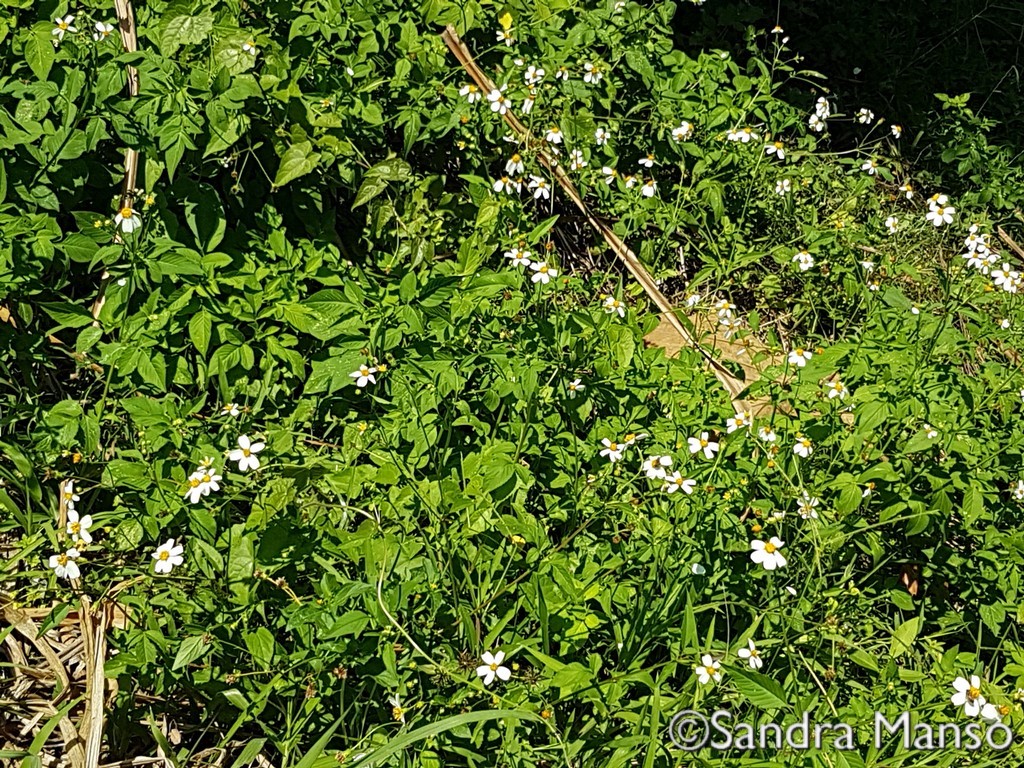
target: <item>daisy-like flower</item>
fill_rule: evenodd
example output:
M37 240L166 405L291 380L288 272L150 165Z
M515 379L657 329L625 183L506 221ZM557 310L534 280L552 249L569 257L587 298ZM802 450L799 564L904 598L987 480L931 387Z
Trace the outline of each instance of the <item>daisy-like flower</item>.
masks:
M990 272L996 287L1001 287L1006 291L1012 293L1017 293L1020 282L1020 272L1011 269L1009 263L1003 263L1001 269L995 269Z
M707 571L704 566L699 563L695 563L691 565L690 571L694 575L701 576L705 575Z
M727 434L730 434L740 429L749 428L752 422L752 414L748 411L742 411L727 419Z
M482 98L482 93L476 85L469 83L462 86L459 91L459 95L465 97L469 104L473 104L480 101Z
M978 234L979 228L977 224L972 224L969 229L969 234L964 243L968 251L972 252L976 252L980 251L984 253L989 251L989 234Z
M767 425L762 425L758 430L758 438L765 442L774 443L777 439L777 435L771 427Z
M648 153L647 155L639 159L638 165L642 167L649 168L653 167L655 161L653 153Z
M908 181L899 187L899 190L904 193L904 195L907 200L911 200L914 195L914 190L912 186Z
M155 561L154 568L155 572L159 574L168 574L172 571L174 567L180 566L184 561L183 555L184 549L183 545L177 544L174 538L170 538L152 553L152 557Z
M1018 480L1017 485L1013 492L1015 499L1019 500L1024 500L1024 480Z
M728 318L732 317L732 311L737 307L727 299L722 299L716 303L715 308L719 318Z
M808 125L811 130L815 132L821 132L824 130L825 126L824 120L816 114L811 114L808 119Z
M531 252L527 251L523 251L516 247L514 247L507 251L503 254L504 258L510 259L512 267L528 267L531 263Z
M358 388L362 388L369 384L376 384L374 373L378 372L376 367L368 366L364 364L360 366L357 370L349 374L350 378L356 379L355 383Z
M515 42L515 39L512 33L511 29L502 29L497 31L496 36L497 43L502 43L511 48Z
M750 667L756 670L762 669L763 664L763 660L752 639L748 639L748 648L742 648L737 651L737 657L747 659Z
M600 456L608 458L609 462L615 462L621 460L625 446L607 438L603 438L601 442L604 447L600 452Z
M115 225L119 227L123 233L129 234L141 227L142 223L141 218L134 210L131 206L127 205L120 209L114 218Z
M568 82L569 78L569 68L563 65L559 67L555 74L555 80L560 79Z
M567 387L569 393L569 397L575 397L575 394L583 392L587 387L581 383L581 379L578 378L568 384Z
M545 139L552 144L561 144L563 140L563 135L559 127L553 126L548 128L545 134Z
M939 432L933 428L929 423L924 423L923 426L927 439L934 439L938 436Z
M239 471L245 471L259 469L260 463L257 454L265 448L265 443L261 442L252 442L247 435L242 435L237 438L238 448L231 451L228 457L230 461L237 462Z
M640 440L649 436L645 433L636 434L634 433L627 433L623 440L623 445L627 447L634 445L636 441Z
M693 125L689 122L684 120L675 128L671 131L672 138L676 141L683 141L692 137L694 130Z
M901 137L903 130L902 126L898 124L893 124L891 127L891 133L894 139L898 139Z
M648 456L643 463L643 470L648 479L657 480L664 480L667 476L667 467L671 467L672 459L670 456Z
M611 167L605 166L602 169L602 173L604 177L604 181L606 185L610 186L614 181L617 176L617 170Z
M787 178L776 180L775 189L777 195L784 196L791 191L791 181Z
M547 181L543 178L532 174L527 188L534 190L533 195L534 199L539 199L543 198L545 200L549 199L551 191Z
M622 179L627 189L633 188L636 184L636 177L633 175L627 174L622 176Z
M258 52L256 44L254 40L250 39L243 44L242 48L243 52L247 53L252 56L256 56Z
M515 189L515 183L508 175L504 175L495 181L492 187L495 192L498 193L504 192L507 194L512 194Z
M894 234L897 230L898 226L898 219L895 215L891 215L886 218L884 223L886 228L890 234Z
M1003 717L1008 716L1013 709L1008 705L1003 705L997 706L989 702L981 708L980 717L985 721L991 723L1001 723Z
M399 695L396 693L388 697L388 703L391 707L392 715L393 719L404 724L406 722L405 711L402 705Z
M603 77L603 73L599 66L587 61L584 65L584 82L597 85Z
M719 443L710 440L709 433L705 431L698 437L690 437L687 441L691 455L702 451L706 459L713 459L719 448Z
M226 403L221 409L221 415L228 415L232 417L237 417L240 415L241 411L238 405L232 402L230 403Z
M504 651L499 651L493 654L490 652L485 652L481 657L482 664L476 668L476 675L483 679L484 686L490 686L494 681L496 677L503 682L509 680L511 676L511 671L506 667L501 665L505 657Z
M98 42L106 39L114 32L114 26L108 23L97 21L94 26L93 39Z
M768 541L756 540L750 541L751 555L751 560L756 564L762 565L764 569L771 571L786 565L787 561L780 551L785 543L777 537L771 537Z
M862 164L861 169L862 171L866 171L869 175L876 175L878 167L876 160L867 160Z
M701 685L706 685L712 681L720 682L722 678L721 668L720 662L716 660L709 654L704 654L701 659L701 663L694 667L695 672Z
M926 215L926 220L930 222L936 227L952 223L955 210L952 206L944 204L938 204L930 205L929 211ZM940 198L946 198L943 194Z
M641 188L641 192L642 196L649 198L653 197L657 191L657 185L654 179L646 180Z
M845 400L849 393L848 390L841 380L837 378L827 385L828 394L828 398L831 399L839 398L841 400Z
M67 514L68 521L66 531L75 543L79 541L85 544L91 544L93 540L90 532L93 522L91 515L80 516L78 512L73 508L69 508Z
M775 141L765 146L765 154L769 156L774 156L780 160L785 160L785 155L784 144L780 141Z
M504 115L509 111L511 105L509 99L504 95L503 91L505 87L503 85L501 89L492 89L487 96L490 106L491 111Z
M874 113L866 108L861 108L856 115L857 122L864 124L868 124L874 120Z
M803 368L812 357L812 352L801 347L792 349L788 357L788 362L796 367Z
M603 307L606 313L613 314L617 313L622 319L625 315L625 304L611 295L604 300Z
M823 120L828 119L831 115L831 105L826 97L822 96L817 99L815 106L815 110L814 115Z
M598 145L604 145L608 142L610 135L606 129L602 127L600 127L595 130L595 140Z
M810 496L805 490L802 495L797 501L797 505L799 514L802 519L818 519L818 514L816 509L819 504L819 498Z
M587 163L582 152L577 149L573 149L569 155L569 160L570 170L575 171L583 168L587 166Z
M727 135L727 138L731 141L737 141L745 144L750 142L752 139L756 139L757 135L750 126L745 126L745 127L731 130Z
M80 557L80 553L77 548L71 546L65 553L51 555L48 562L48 567L53 570L58 578L65 578L69 580L78 579L81 574L76 559Z
M864 272L870 273L874 271L875 266L874 262L869 260L859 261L860 266L866 271Z
M684 478L677 470L670 475L666 475L664 484L662 490L670 494L679 491L691 496L696 486L696 480Z
M951 703L958 708L962 707L965 715L969 717L977 717L987 702L980 690L980 678L976 675L972 675L969 679L962 677L956 678L953 683L954 693L951 699Z
M550 267L544 262L534 262L529 266L534 273L531 278L532 283L540 283L543 285L547 285L552 277L557 277L558 273L556 269Z
M74 490L74 481L70 479L64 483L62 491L62 498L67 509L71 510L75 509L75 505L80 499L79 495L76 494Z
M794 454L803 458L808 458L813 452L813 445L811 440L798 432L793 449Z
M546 73L544 69L531 65L530 65L524 74L524 79L527 85L535 85L541 82L544 78Z
M521 110L524 115L530 114L536 101L536 91L531 87L529 92L522 104Z
M222 477L216 474L212 468L204 462L199 468L188 477L188 488L184 496L189 499L190 503L195 504L199 502L201 498L210 494L211 492L220 490L219 481Z
M801 271L807 271L813 267L815 263L812 255L807 250L800 250L793 257L792 261L797 263Z
M505 168L506 172L510 174L522 174L524 171L524 164L521 155L518 153L514 153L506 163Z
M74 34L78 32L77 28L73 25L75 19L75 15L68 15L62 18L57 16L54 21L55 26L51 33L58 38L58 42L63 41L65 34L69 32Z

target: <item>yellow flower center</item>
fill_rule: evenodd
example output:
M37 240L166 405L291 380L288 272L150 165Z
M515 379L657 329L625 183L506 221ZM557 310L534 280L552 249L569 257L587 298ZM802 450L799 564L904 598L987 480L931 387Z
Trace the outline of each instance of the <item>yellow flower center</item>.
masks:
M706 672L709 676L714 676L717 672L717 670L712 666L705 666L704 668Z
M1011 709L1010 705L1000 705L997 709L1000 715L1004 717L1010 713Z
M131 218L134 212L131 207L125 205L120 211L120 216L125 219Z
M199 486L200 482L198 479L193 477L189 479L189 483L192 488L195 488Z
M981 695L979 689L975 687L970 687L967 692L967 696L969 700L973 701L977 699Z
M497 663L492 663L488 666L490 670L496 672L499 666Z
M549 271L549 269L547 265L542 265L539 270L540 273L545 274Z
M609 445L609 449L613 451L617 450L618 448L617 443L612 441Z
M69 560L68 556L66 554L58 555L57 561L60 566L66 566Z
M254 48L256 44L254 40L250 40L246 42L249 48Z
M158 558L162 561L168 560L171 554L166 550L162 550L159 554Z
M202 482L204 483L208 483L212 480L209 474L204 474L202 477Z
M69 24L67 22L63 21L59 21L58 23L58 27L63 30L67 30L69 28Z
M394 706L392 710L393 718L398 721L402 720L404 713L404 709L399 706Z
M804 351L803 348L797 348L795 351L797 355L802 357L804 355Z
M809 439L805 438L801 439L801 444L805 447L810 447L811 443Z
M766 542L764 547L764 551L769 554L773 553L778 549L775 545L770 542Z
M708 445L708 441L705 439L701 438L700 440L700 444L702 447L706 447Z
M78 534L81 530L81 526L80 522L74 522L69 525L70 532L74 534Z

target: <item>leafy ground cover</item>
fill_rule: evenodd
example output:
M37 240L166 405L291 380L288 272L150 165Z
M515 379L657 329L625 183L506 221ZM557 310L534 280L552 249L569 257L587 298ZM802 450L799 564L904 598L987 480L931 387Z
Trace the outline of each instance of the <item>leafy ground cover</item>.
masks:
M867 766L1019 763L1021 746L871 743L874 712L928 723L1019 730L1024 693L1021 430L1021 172L1013 144L982 93L945 92L894 121L875 102L811 69L800 50L811 32L730 4L544 3L239 2L6 3L0 15L0 482L0 758L13 764L92 766L147 756L181 765L666 766L681 764ZM684 751L671 740L675 713L718 709L745 723L845 722L856 731L857 745ZM702 344L670 355L650 341L660 310L609 245L626 242ZM708 354L743 383L733 394L708 365Z

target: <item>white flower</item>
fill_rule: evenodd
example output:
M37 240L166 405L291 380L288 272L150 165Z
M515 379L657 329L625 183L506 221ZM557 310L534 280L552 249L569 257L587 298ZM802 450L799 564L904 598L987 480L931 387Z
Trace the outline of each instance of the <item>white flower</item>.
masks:
M86 544L91 544L93 540L89 529L93 526L93 521L90 515L80 516L78 512L73 508L69 508L67 514L67 532L74 542L80 541Z
M468 103L472 104L481 100L482 94L475 84L464 84L459 91L459 95L464 96Z
M808 120L808 127L815 132L822 132L825 127L824 121L816 114L811 114Z
M376 384L374 373L375 374L378 368L365 365L360 366L358 370L349 374L350 378L356 379L355 383L358 388L362 388L368 384Z
M154 569L157 574L167 574L171 572L173 568L179 566L184 562L183 553L184 549L182 545L175 543L175 539L170 538L152 553L152 557L155 561Z
M793 453L803 458L808 458L813 452L813 445L810 439L798 433L796 442L793 448Z
M796 367L803 368L812 357L812 353L804 348L798 347L791 351L788 357L788 362Z
M776 180L775 191L777 195L784 196L791 191L791 181L787 178Z
M529 92L525 98L522 104L521 110L524 115L528 115L532 111L536 98L535 90L531 87Z
M524 166L521 155L518 153L514 153L506 163L505 168L506 172L510 174L522 174L524 171Z
M748 411L744 411L735 414L734 416L727 419L727 434L730 434L739 429L748 428L752 422L752 414Z
M265 449L265 443L261 442L251 442L250 438L246 435L242 435L237 438L238 448L231 451L228 457L230 461L237 462L239 471L245 471L258 469L260 465L259 458L255 455Z
M643 463L643 470L648 479L657 480L664 480L667 476L667 472L666 468L671 466L673 459L669 456L648 456Z
M63 40L64 36L67 32L76 33L78 32L77 28L73 26L75 15L68 15L63 18L57 17L54 21L55 27L52 31L52 35L57 37L59 42ZM76 576L71 578L78 578Z
M622 176L622 179L627 189L633 188L636 184L636 176L627 174Z
M876 161L872 160L867 160L861 165L861 170L866 171L870 175L876 175L878 166Z
M569 78L569 71L568 67L564 66L560 66L556 72L555 76L556 80L561 79L568 82Z
M895 215L891 215L886 218L884 223L886 227L890 234L894 234L897 230L898 224L898 219Z
M75 508L75 503L79 501L80 497L74 492L74 481L69 478L64 484L62 492L62 498L67 509L71 510Z
M964 714L970 717L977 717L987 702L980 692L980 678L976 675L972 675L969 680L963 677L959 677L952 683L955 692L951 698L951 703L956 707L963 707Z
M108 23L96 21L94 28L93 39L98 42L99 41L104 40L111 35L114 29L114 26Z
M991 275L996 287L1002 287L1006 292L1016 293L1020 282L1020 272L1010 269L1010 264L1004 262L1001 269L992 270Z
M673 129L671 133L672 137L675 141L682 141L691 138L694 130L693 126L690 122L683 120L679 126Z
M775 141L775 142L768 144L765 148L766 155L770 156L774 155L778 160L784 160L785 156L784 146L781 141Z
M608 131L604 128L599 127L595 131L595 140L598 145L603 145L607 144L609 137Z
M515 40L511 30L502 29L497 31L496 38L498 43L503 43L510 47L514 44Z
M662 490L670 494L680 490L690 496L696 486L696 480L684 478L677 470L670 475L666 475L665 481Z
M627 447L632 446L636 441L647 437L648 435L645 433L636 434L632 433L628 433L624 438L623 445Z
M762 425L758 430L758 438L765 442L774 443L777 439L777 435L770 426Z
M497 89L492 89L489 93L487 98L490 103L490 107L492 111L503 115L507 113L510 107L510 102L503 92L504 85L501 90Z
M587 163L582 152L578 149L574 149L569 153L570 170L574 171L586 167Z
M1024 480L1018 480L1017 485L1013 492L1014 496L1017 500L1024 500Z
M926 215L927 220L937 227L947 224L952 223L955 210L952 206L939 205L931 207Z
M586 61L584 65L585 74L583 79L585 83L598 84L603 77L603 74L599 66Z
M753 640L749 638L748 643L748 648L742 648L737 651L737 657L747 659L751 668L757 670L762 668L763 662Z
M829 399L839 398L840 400L844 400L849 394L847 389L840 379L837 378L827 385Z
M765 569L770 571L786 565L787 561L779 550L784 546L784 542L777 537L771 537L767 542L760 540L753 540L750 542L751 552L751 560L756 564L762 565Z
M405 710L402 706L398 693L388 696L388 703L392 709L392 715L393 719L404 724L406 721L405 714Z
M539 68L533 65L530 65L524 74L524 80L529 85L535 85L542 81L546 73L543 68Z
M875 263L869 260L859 261L860 266L868 273L872 273L875 267Z
M535 262L530 265L530 269L535 271L530 280L534 283L540 283L544 285L548 284L551 278L557 277L558 273L554 268L550 267L544 262Z
M141 218L130 205L124 205L118 212L114 218L115 225L119 226L124 233L130 233L142 226Z
M607 438L603 438L601 442L604 447L600 452L600 456L608 458L609 462L615 462L621 460L623 454L623 450L625 446L618 443Z
M797 262L801 271L806 271L812 268L815 263L812 255L807 250L800 250L793 257L792 261Z
M649 153L638 161L638 166L649 168L653 167L654 163L654 154Z
M512 194L515 188L515 183L507 175L501 177L495 181L492 187L496 193L500 193L504 191L507 194Z
M691 454L695 454L698 452L703 451L705 458L709 459L713 459L715 454L719 449L719 443L710 441L709 434L707 431L701 433L700 437L692 437L688 438L688 444Z
M1004 319L1000 321L1000 328L1005 330L1010 328L1012 322L1008 318L1004 318Z
M219 481L222 477L214 473L214 470L205 461L199 468L188 477L188 489L184 495L193 504L198 503L202 497L209 495L213 491L220 491Z
M799 514L802 519L817 519L818 515L816 508L819 503L819 499L815 497L811 497L805 490L797 502Z
M617 175L617 170L611 167L605 166L602 169L602 173L604 176L604 182L610 186L613 182Z
M625 316L625 308L623 303L611 295L604 300L603 308L606 313L613 314L617 313L621 318Z
M971 252L977 252L986 253L989 251L988 234L977 234L978 229L977 225L972 224L969 231L970 233L964 242L966 248Z
M1002 723L1002 714L1008 714L1010 710L1009 706L997 707L991 703L986 703L982 708L980 714L982 719L990 723Z
M751 127L747 126L739 129L733 129L728 133L727 138L731 141L737 141L745 144L758 137Z
M867 124L874 120L874 113L866 108L861 108L857 113L856 118L858 123Z
M829 102L826 97L819 97L816 102L815 107L815 115L823 120L829 118L831 114L831 107Z
M709 654L704 654L701 659L701 663L694 667L698 680L701 685L707 685L712 679L716 682L720 682L722 678L720 667L720 663Z
M499 651L494 654L486 651L482 656L482 664L476 668L476 672L477 676L483 678L483 682L485 686L491 685L496 677L502 681L508 681L511 676L511 672L507 667L501 666L505 656L504 651Z
M542 198L546 200L550 198L550 188L547 181L543 178L532 174L527 188L535 190L533 194L534 199L540 199Z
M75 546L67 550L64 554L55 554L50 556L47 566L53 570L58 578L74 579L78 579L81 575L79 567L75 560L81 555Z
M908 182L900 186L899 190L904 193L906 199L908 200L912 199L914 195L914 191L912 185Z
M891 127L891 133L894 138L899 139L901 136L903 129L901 125L897 124L893 124Z
M935 439L939 435L938 431L933 428L929 423L922 424L926 434L927 439Z
M702 576L706 574L706 570L703 565L699 563L695 563L691 565L691 572L693 575Z
M723 299L714 304L719 318L728 318L732 316L732 312L736 307L727 299Z
M549 143L558 144L562 143L563 137L560 127L554 126L548 129L545 134L545 138Z
M511 259L511 266L517 267L521 266L526 267L530 266L531 262L531 252L527 251L521 251L518 247L514 247L503 254L504 258Z
M696 306L700 302L701 296L697 293L692 293L687 296L685 300L686 306L691 308Z
M255 41L250 39L243 44L242 48L243 52L245 52L253 56L256 56L258 52Z
M587 388L581 383L581 379L578 378L568 384L567 387L570 397L575 397L576 394L582 392Z
M233 417L238 417L241 412L237 404L233 403L226 403L221 409L221 415L229 415Z
M641 188L641 192L642 196L650 198L656 194L657 188L656 182L652 179L644 182L643 186Z

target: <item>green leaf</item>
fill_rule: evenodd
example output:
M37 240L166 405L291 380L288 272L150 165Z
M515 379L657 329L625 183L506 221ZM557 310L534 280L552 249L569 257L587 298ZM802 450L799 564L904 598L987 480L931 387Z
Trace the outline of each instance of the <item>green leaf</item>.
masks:
M202 183L191 189L184 202L185 219L199 246L206 253L212 252L223 239L227 223L224 209L220 199L213 187Z
M189 321L188 329L190 338L193 344L199 352L205 358L207 354L212 331L212 316L204 309L199 310Z
M254 632L246 633L244 637L246 645L258 668L266 669L270 667L274 655L275 643L273 634L266 627L261 627Z
M900 625L893 634L890 646L890 655L894 658L898 657L910 649L913 645L919 633L923 623L922 617L914 617Z
M213 30L214 20L214 15L207 10L196 14L185 14L172 16L163 21L159 36L159 44L162 52L167 56L171 56L180 46L199 44L208 38Z
M758 707L765 709L784 709L789 707L785 692L779 683L764 674L748 669L737 667L732 670L731 678L738 691L748 701Z
M183 668L207 654L211 649L211 645L206 639L206 635L196 635L185 639L179 647L174 659L172 666L172 671Z
M62 301L60 302L42 302L38 305L61 327L78 328L91 324L94 320L93 316L85 309L77 305Z
M320 155L314 152L311 142L305 141L294 144L288 148L282 156L278 170L273 183L275 187L281 187L293 180L309 173L317 166Z
M46 81L55 59L56 54L53 44L55 38L52 34L53 26L48 22L38 22L29 29L24 46L24 53L26 60L34 75L41 81Z

